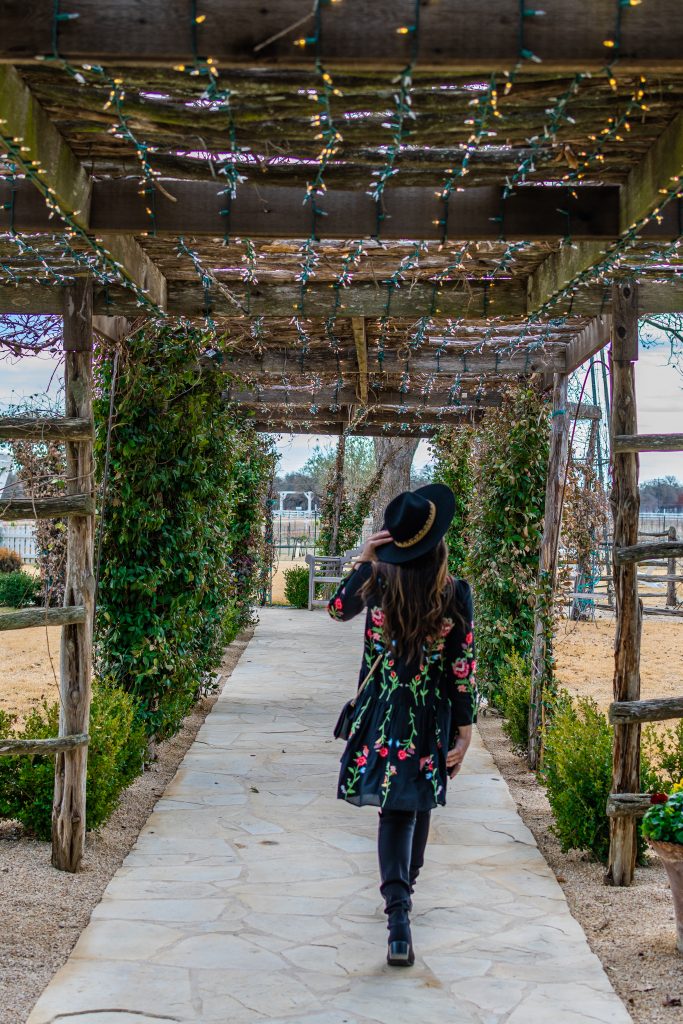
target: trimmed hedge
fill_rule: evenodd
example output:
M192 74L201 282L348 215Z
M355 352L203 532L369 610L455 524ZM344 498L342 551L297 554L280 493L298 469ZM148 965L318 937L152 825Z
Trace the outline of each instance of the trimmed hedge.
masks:
M40 578L23 571L0 572L0 605L19 609L35 605L42 591L42 583Z
M88 829L96 829L105 823L117 805L120 793L143 769L147 746L145 731L136 716L135 701L122 690L99 683L94 686L90 717L86 799ZM54 786L54 756L38 755L0 757L0 817L17 820L41 839L50 839ZM59 704L44 702L29 714L22 728L15 728L15 720L0 710L0 733L5 739L50 738L58 735L59 717Z

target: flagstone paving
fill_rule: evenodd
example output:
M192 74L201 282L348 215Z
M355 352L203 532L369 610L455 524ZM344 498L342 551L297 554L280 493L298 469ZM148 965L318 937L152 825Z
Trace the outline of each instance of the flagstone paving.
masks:
M416 895L412 926L418 961L411 970L391 968L385 964L386 931L377 882L375 809L355 809L335 799L340 744L329 737L341 703L353 688L360 661L361 622L339 625L320 612L268 609L220 698L66 963L39 999L27 1024L165 1024L248 1024L258 1021L310 1024L398 1024L420 1020L448 1024L626 1024L631 1020L593 953L491 759L476 737L463 772L449 789L449 806L435 811L425 867Z

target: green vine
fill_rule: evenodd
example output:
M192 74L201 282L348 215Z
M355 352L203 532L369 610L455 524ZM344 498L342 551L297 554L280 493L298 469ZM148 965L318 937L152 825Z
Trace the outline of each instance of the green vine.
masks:
M431 452L435 462L434 481L448 485L455 495L455 514L446 536L449 553L449 571L458 577L464 573L468 549L470 507L474 485L472 459L473 455L473 431L468 425L462 427L444 427L435 435L430 443Z
M173 734L219 662L224 647L249 620L257 588L265 491L275 458L249 425L238 422L223 400L224 376L199 370L199 357L211 338L184 326L149 323L126 340L120 350L110 442L109 472L101 549L96 640L97 665L100 676L124 688L137 699L139 714L148 733L159 738ZM96 460L100 476L105 462L114 355L109 349L99 353L96 368Z
M542 533L549 439L548 412L541 397L530 387L520 387L507 395L500 410L488 414L480 429L479 447L470 517L470 539L466 567L475 595L479 671L478 679L484 693L493 701L497 699L508 659L514 651L527 661L532 649L540 544Z

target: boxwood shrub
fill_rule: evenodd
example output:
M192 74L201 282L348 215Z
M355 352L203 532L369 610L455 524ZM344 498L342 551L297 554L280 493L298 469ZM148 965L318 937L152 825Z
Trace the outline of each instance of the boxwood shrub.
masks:
M144 728L136 717L134 700L121 689L97 682L92 693L86 798L87 827L94 830L107 821L117 804L120 793L143 769L147 746ZM0 758L0 817L17 820L41 839L50 839L54 780L54 756L32 755ZM16 728L16 721L0 709L0 735L6 738L48 738L58 736L59 704L44 702L31 711L22 727Z
M41 593L42 585L40 578L19 570L17 571L0 573L0 605L18 609L28 607L35 604Z

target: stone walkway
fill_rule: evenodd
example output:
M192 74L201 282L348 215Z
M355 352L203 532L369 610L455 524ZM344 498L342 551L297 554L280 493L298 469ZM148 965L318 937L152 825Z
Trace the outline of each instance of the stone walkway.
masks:
M112 880L70 958L40 998L27 1024L165 1024L248 1024L253 1021L319 1024L396 1024L427 1022L446 1024L626 1024L631 1020L568 909L562 892L518 814L504 782L478 739L470 751L464 772L449 790L449 806L436 812L413 917L417 963L412 969L391 969L384 963L386 932L377 885L375 810L353 808L334 799L340 743L329 738L332 724L358 673L362 624L335 624L324 614L274 609L263 612L256 634L134 848Z

